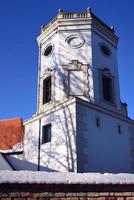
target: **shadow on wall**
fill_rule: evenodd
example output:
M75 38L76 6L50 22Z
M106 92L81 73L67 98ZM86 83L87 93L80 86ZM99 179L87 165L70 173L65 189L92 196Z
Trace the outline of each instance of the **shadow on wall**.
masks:
M51 142L50 145L44 144L44 148L42 148L40 159L43 166L47 164L47 166L51 165L52 162L57 163L57 166L61 166L61 168L66 170L67 171L74 172L77 170L76 161L77 163L76 156L77 158L76 151L76 131L74 125L74 120L72 116L70 108L67 106L64 107L62 103L62 114L63 115L59 114L54 117L50 117L48 121L48 123L56 124L59 130L60 128L61 130L61 137L56 139L55 143ZM66 56L67 55L69 50L65 48L65 51L60 51L58 55L54 54L53 55L49 66L53 66L56 70L57 75L56 80L58 76L58 83L57 85L55 81L56 87L57 87L59 92L63 91L66 97L68 97L68 87L69 89L68 76L67 78L64 72L64 69L58 65L57 66L57 62L56 58L61 58L63 65L68 65L72 60L76 60L76 53L70 52L73 55L70 55L70 62ZM78 55L79 55L79 59L78 60L84 64L89 64L88 57L85 53L85 51L82 51L81 48L76 50ZM83 80L79 79L76 77L74 78L77 79L77 85L79 85L83 84ZM63 151L58 151L62 145L66 147L66 153ZM90 46L91 46L91 42L87 40L85 40L85 44L83 45ZM57 137L54 135L58 134L55 129L53 133L52 132L52 137ZM59 45L61 46L65 46L65 44L63 43ZM88 34L84 36L88 39ZM82 36L82 32L78 34ZM88 74L89 72L90 68L89 70L88 68ZM82 62L84 61L85 63Z
M40 161L41 165L46 166L43 170L48 169L48 167L55 169L57 169L60 171L67 171L74 172L77 170L76 157L77 157L76 153L76 135L75 118L72 113L72 111L69 106L63 106L63 104L59 104L62 105L61 108L62 111L57 113L56 109L49 117L47 114L47 120L43 122L43 118L41 121L42 121L42 125L46 125L48 123L52 123L53 132L52 133L52 139L51 143L47 143L42 145L41 146ZM59 95L60 96L62 90L67 98L68 98L68 90L69 84L66 80L67 78L61 65L61 67L60 68L56 59L58 58L62 58L63 64L68 65L72 60L76 60L76 54L80 56L78 60L84 64L88 64L88 60L89 60L88 56L81 48L74 51L78 53L71 52L70 58L66 58L66 55L68 55L69 49L65 49L65 51L60 51L58 54L58 57L55 53L50 60L50 66L47 67L50 67L55 68L57 76L56 78L55 76L55 84L58 89ZM29 130L27 134L28 135L26 147L25 158L29 160L30 160L29 157L34 160L34 157L37 163L38 151L38 140L36 136L38 135L38 129L37 132L33 130L34 125L30 124ZM84 45L88 46L91 45L90 41L86 40ZM32 163L31 163L33 168L31 169L37 170L37 165ZM84 82L80 79L78 79L78 85L80 85ZM54 91L54 95L53 99L55 100L55 92L57 91ZM60 44L60 46L65 46L64 42L63 44ZM23 166L25 163L28 161L23 161ZM84 37L88 38L88 34ZM40 170L42 170L42 166L40 166ZM78 33L81 34L82 37L82 33ZM59 103L61 103L59 99ZM74 78L77 79L77 77ZM45 112L44 115L45 117ZM41 140L40 143L41 144Z
M38 165L34 163L24 160L21 160L17 158L10 156L4 156L11 165L12 166L14 170L18 171L21 170L36 171L37 171L38 167ZM46 167L40 166L40 171L52 172L56 172L57 171Z
M72 60L77 60L84 65L89 65L89 60L91 60L90 55L91 57L90 53L89 48L91 48L91 42L89 39L89 34L84 34L85 40L84 46L81 48L75 49L75 51L70 51L70 47L69 47L66 45L64 40L58 44L62 47L64 47L64 51L60 51L57 53L52 54L52 58L50 60L50 66L47 67L49 67L54 66L52 67L56 69L57 76L55 82L58 79L59 84L56 84L56 88L57 87L59 92L62 91L67 94L65 95L68 96L68 90L69 86L68 77L67 78L64 72L63 66L65 65L65 66L72 62ZM77 83L78 84L74 83L79 88L80 85L83 84L83 81L77 77L74 78L77 79ZM93 94L93 86L90 82L90 94ZM90 80L92 76L92 75L90 67L88 69L89 76L90 74ZM83 38L83 33L80 33L80 31L78 35L82 38ZM59 66L59 62L62 63L62 66L61 66ZM57 60L57 58L59 58L58 62ZM76 70L75 68L74 70Z
M52 117L51 115L49 119L48 120L50 124L52 121L52 126L56 126L56 128L57 129L53 128L54 131L52 133L52 140L50 144L43 144L41 149L41 157L40 155L41 164L46 166L47 164L47 167L52 166L50 167L58 169L61 171L66 171L75 172L76 164L76 154L75 137L76 139L75 132L74 123L72 117L72 115L68 106L65 106L65 108L62 104L62 113L57 113ZM59 132L55 130L60 130Z

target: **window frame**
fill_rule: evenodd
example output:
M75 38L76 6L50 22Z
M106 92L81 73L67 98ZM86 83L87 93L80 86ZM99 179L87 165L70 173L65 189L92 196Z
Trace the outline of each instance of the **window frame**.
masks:
M103 74L102 75L102 87L103 99L106 101L113 103L113 88L112 83L113 85L112 80L113 82L112 78L107 75ZM104 85L104 81L105 83L106 84L107 81L107 85L106 85Z
M43 80L43 105L51 101L52 97L52 79L51 75L47 77ZM50 86L48 90L47 88L48 86L47 85L48 81L50 81ZM48 92L49 94L50 95L47 94Z
M70 98L72 95L72 97L76 96L81 97L84 99L89 99L90 97L89 79L89 71L88 73L89 66L88 64L84 64L80 62L78 61L80 60L72 60L70 61L72 62L67 65L62 65L62 67L64 71L63 73L64 77L63 85L64 87L64 91L65 97ZM70 94L69 87L69 75L70 71L82 71L84 75L83 84L84 82L84 94L82 95L74 95Z
M108 47L110 46L103 42L99 43L98 45L103 56L107 57L108 59L112 54L112 52L110 47ZM108 51L108 53L104 51L107 50L105 51ZM105 49L104 50L104 47Z
M110 69L108 68L98 68L99 74L99 87L98 85L100 92L100 97L101 101L108 104L112 106L116 106L116 97L115 82L115 78L111 73ZM103 89L103 76L105 76L110 79L111 79L111 90L112 96L111 101L107 100L104 98Z
M51 130L53 129L51 128L52 126L51 126L51 123L42 126L42 142L40 143L45 144L51 142L51 138L52 138L52 131ZM50 128L50 136L49 136L49 131L47 129ZM48 132L47 131L48 131ZM50 137L50 138L49 138Z
M42 55L46 58L50 56L53 52L54 48L54 44L50 43L44 48L44 49L42 53ZM51 50L46 56L45 53L48 49L51 45Z

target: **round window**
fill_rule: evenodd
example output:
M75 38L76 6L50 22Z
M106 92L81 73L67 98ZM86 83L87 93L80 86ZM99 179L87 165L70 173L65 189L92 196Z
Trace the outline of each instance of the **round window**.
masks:
M65 39L67 40L65 40L70 47L75 48L81 48L79 47L83 46L84 42L84 40L81 36L77 35L73 34L75 35L70 35L70 36Z
M111 51L110 50L106 45L102 44L100 46L101 50L104 55L109 56L111 55Z
M51 53L53 49L53 45L51 44L47 46L44 52L44 56L49 56Z

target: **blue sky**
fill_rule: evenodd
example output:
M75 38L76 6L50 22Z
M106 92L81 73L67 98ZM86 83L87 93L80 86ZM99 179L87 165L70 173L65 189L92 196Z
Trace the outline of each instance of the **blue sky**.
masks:
M89 6L91 7L95 15L96 15L109 25L115 27L116 34L120 37L118 52L118 59L120 83L121 98L123 102L128 102L129 117L134 118L134 11L134 0L129 0L127 1L115 0L110 1L106 0L11 0L0 0L0 119L20 116L24 119L29 118L36 110L37 76L38 54L38 47L36 42L36 38L39 34L41 25L45 25L56 16L59 8L61 8L65 11L84 11Z

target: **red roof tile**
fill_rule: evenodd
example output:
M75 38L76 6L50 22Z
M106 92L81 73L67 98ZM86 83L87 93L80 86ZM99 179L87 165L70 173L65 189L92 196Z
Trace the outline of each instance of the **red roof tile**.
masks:
M9 150L13 148L13 146L19 143L22 143L23 139L23 129L24 131L22 120L21 118L14 118L10 119L0 120L0 150L5 151L5 150Z

